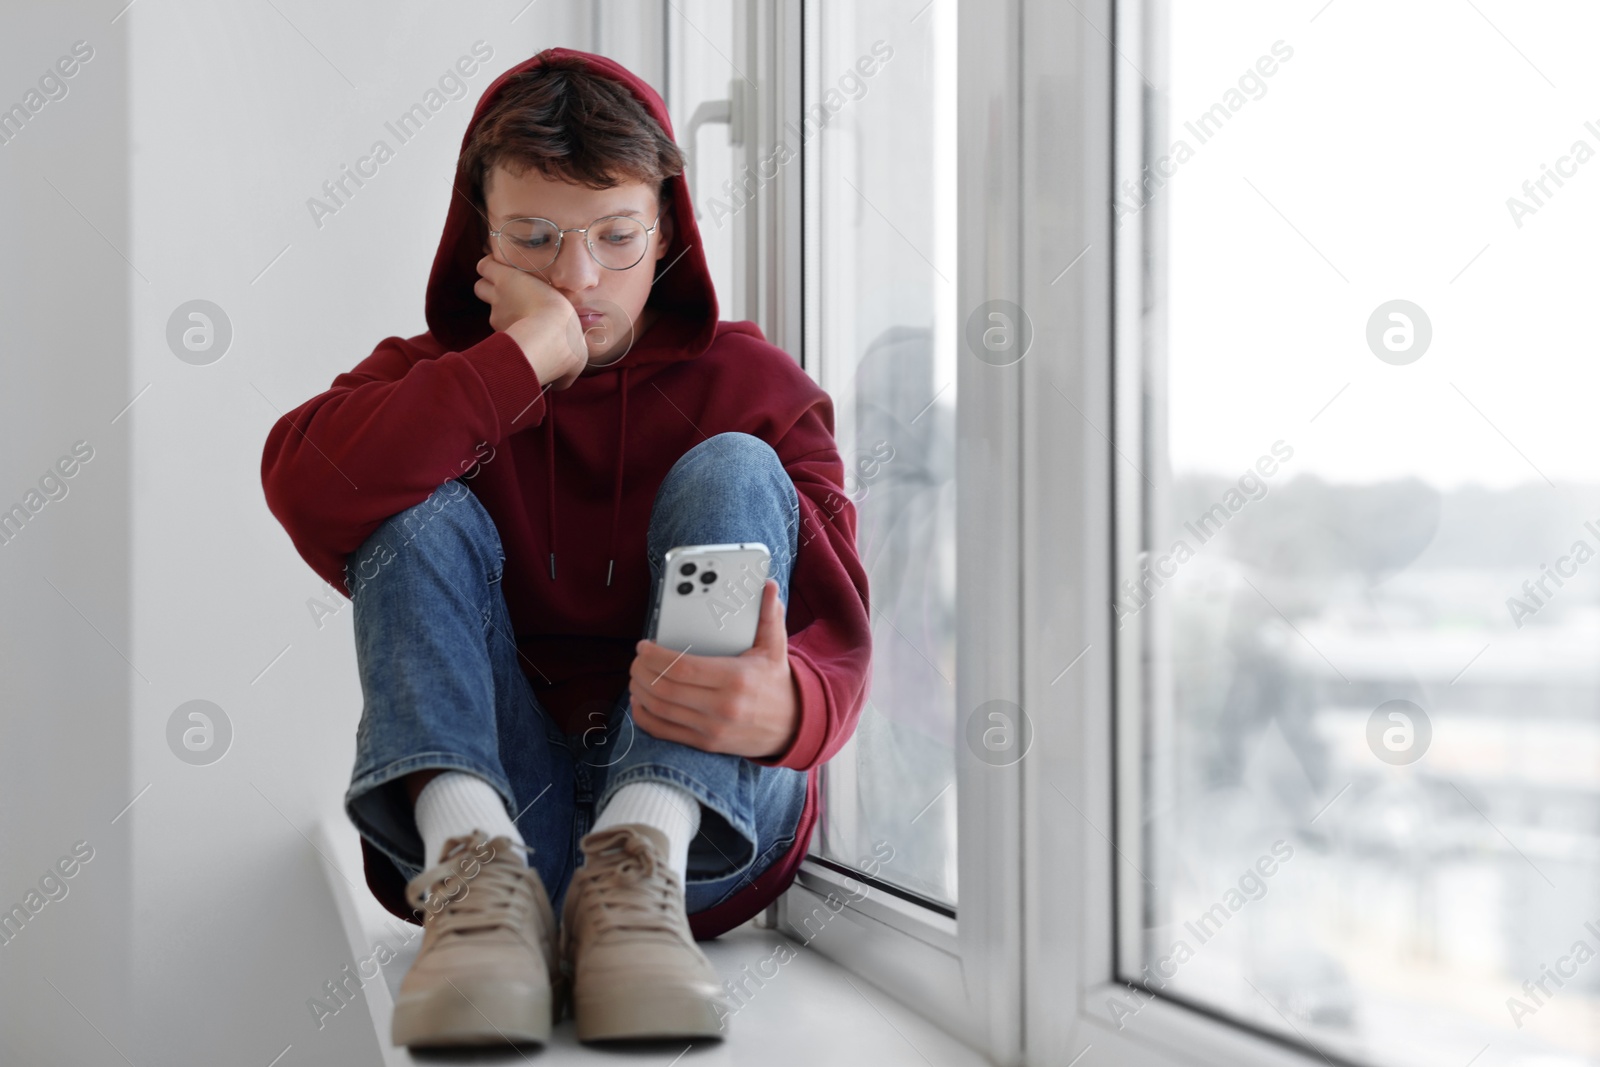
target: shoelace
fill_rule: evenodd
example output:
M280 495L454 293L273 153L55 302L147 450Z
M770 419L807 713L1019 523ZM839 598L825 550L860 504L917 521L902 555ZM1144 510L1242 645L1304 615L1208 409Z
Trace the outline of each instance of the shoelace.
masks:
M518 904L527 876L528 867L498 855L502 847L519 848L507 837L495 838L496 855L485 861L479 859L477 875L469 879L460 871L459 860L475 854L484 837L480 833L473 838L452 839L462 843L447 851L443 859L409 884L405 893L413 908L434 910L429 901L436 895L447 898L430 920L438 938L513 925ZM523 851L531 851L530 846L522 845Z
M593 928L596 932L619 930L665 933L677 939L681 932L676 917L676 873L660 864L649 842L636 834L619 829L610 840L597 841L598 848L591 851L592 858L576 876L584 881L585 901L594 907ZM646 891L638 891L642 883Z

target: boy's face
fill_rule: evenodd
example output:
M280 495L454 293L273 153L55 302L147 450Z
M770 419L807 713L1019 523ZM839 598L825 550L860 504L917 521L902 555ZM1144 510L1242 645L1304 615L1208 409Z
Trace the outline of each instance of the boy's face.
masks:
M649 235L645 256L633 267L622 270L607 269L596 262L579 233L565 233L556 262L535 274L553 287L577 309L586 340L590 367L602 366L622 356L654 318L654 308L641 320L653 283L657 261L664 256L671 240L671 213L662 211L656 231ZM548 219L561 228L588 227L595 219L615 214L634 217L647 227L656 222L659 209L654 184L626 181L608 189L595 189L550 178L532 167L518 175L497 164L485 179L485 203L491 229L499 229L508 219L534 217ZM491 252L498 261L506 262L499 247L491 241Z

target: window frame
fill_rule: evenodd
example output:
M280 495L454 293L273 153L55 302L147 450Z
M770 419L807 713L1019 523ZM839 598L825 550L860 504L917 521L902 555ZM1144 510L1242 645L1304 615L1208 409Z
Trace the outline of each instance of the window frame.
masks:
M1118 130L1143 130L1152 101L1128 56L1145 56L1142 19L1159 16L1164 0L965 0L957 5L958 307L971 310L994 297L1025 307L1035 338L1024 359L1005 368L957 358L958 610L958 622L957 708L1000 697L1023 705L1034 732L1029 753L1011 768L994 769L956 745L960 903L955 916L809 857L768 916L769 923L909 1005L999 1064L1069 1064L1092 1045L1097 1061L1152 1067L1204 1064L1282 1067L1324 1062L1307 1050L1160 995L1147 995L1134 1021L1122 1029L1105 1004L1110 995L1133 998L1117 975L1117 922L1138 926L1119 897L1117 852L1138 829L1138 714L1129 714L1141 649L1116 634L1111 607L1118 555L1139 528L1122 503L1139 479L1117 455L1140 435L1149 211L1123 224L1135 228L1117 245L1112 215L1113 189L1143 165L1138 138L1116 138ZM744 244L749 312L770 338L822 379L805 341L818 335L816 258L806 256L806 215L817 202L817 174L802 151L747 208ZM744 159L752 166L804 103L807 86L819 86L817 5L803 0L774 0L736 7L737 62L760 88L743 99ZM813 939L805 921L823 907L830 933Z
M1022 0L1028 32L1018 48L1026 78L1023 173L1037 179L1025 192L1035 217L1065 183L1072 198L1023 236L1027 301L1037 335L1065 339L1030 356L1024 414L1024 499L1037 507L1027 518L1024 564L1032 574L1069 564L1070 592L1036 596L1037 582L1021 588L1026 632L1039 636L1023 680L1041 751L1025 777L1026 883L1026 1063L1070 1063L1092 1045L1099 1060L1137 1067L1288 1067L1351 1062L1127 981L1141 934L1134 857L1140 857L1146 707L1143 690L1145 648L1138 627L1116 628L1116 582L1140 550L1146 486L1138 467L1146 430L1164 417L1161 384L1148 370L1164 339L1163 198L1115 226L1113 201L1124 180L1139 185L1151 145L1163 143L1164 95L1145 81L1142 71L1164 69L1167 0L1075 0L1075 6ZM1111 997L1138 1008L1131 1020L1112 1013ZM1067 408L1055 385L1082 390ZM1058 279L1057 272L1087 244L1082 260ZM1082 650L1082 658L1062 677L1055 673Z
M1018 1062L1021 1052L1020 848L1018 775L999 773L956 746L960 904L955 915L809 858L773 911L774 925L798 940L813 945L808 919L825 908L831 935L814 939L816 950L877 985L999 1062ZM972 707L998 694L1015 697L1020 623L1016 612L1017 524L999 517L1018 514L1016 390L1008 375L973 360L958 360L957 452L958 458L958 618L985 620L957 637L957 707ZM801 283L799 314L789 319L779 279L762 279L763 311L797 334L762 326L792 352L806 353L802 363L815 378L824 377L804 342L820 333L815 256L803 254L817 233L803 223L819 202L817 168L807 163L811 145L803 146L798 167L785 168L772 203L787 215L761 228L780 237L756 261L756 270L782 272ZM1015 83L1001 59L1016 28L1016 4L1002 21L971 3L958 5L959 77L973 91L958 94L958 130L979 129L997 152L1015 152ZM765 96L772 113L755 119L766 130L780 129L784 118L799 119L808 86L821 86L819 5L798 0L775 0L769 53L756 56L757 84L781 86ZM1017 208L1015 183L1003 183L1003 204L984 191L980 161L962 157L957 175L960 246L984 249L986 256L961 256L957 293L1013 291L1017 267L1008 245L984 241L983 233L1015 233ZM1006 121L993 122L993 108L1010 109ZM767 77L787 65L797 76ZM1007 473L994 478L989 466Z

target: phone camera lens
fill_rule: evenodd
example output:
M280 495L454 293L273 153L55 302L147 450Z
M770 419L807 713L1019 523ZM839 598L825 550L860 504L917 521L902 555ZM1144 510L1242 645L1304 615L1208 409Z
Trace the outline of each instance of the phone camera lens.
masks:
M693 591L694 587L693 583L685 581L678 584L677 591L680 595L685 595Z
M709 571L701 573L700 580L708 586L716 581L716 572L707 570Z
M692 575L696 569L696 564L692 562L684 562L680 568L680 573L685 576Z

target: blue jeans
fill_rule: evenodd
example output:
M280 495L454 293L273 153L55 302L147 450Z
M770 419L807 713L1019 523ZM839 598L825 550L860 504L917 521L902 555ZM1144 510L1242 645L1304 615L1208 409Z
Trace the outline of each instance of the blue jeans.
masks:
M421 503L385 520L346 565L364 703L346 812L356 827L410 881L423 867L423 849L402 777L431 767L471 772L499 792L527 844L557 914L580 857L579 842L617 788L631 782L667 782L691 793L701 804L701 826L689 849L685 894L688 914L718 906L752 881L793 845L806 794L806 774L655 738L635 727L626 687L605 719L567 736L536 699L522 667L500 581L505 557L495 522L465 482L451 479ZM654 498L646 541L655 602L665 550L678 545L759 541L768 545L784 605L798 544L799 504L796 489L772 447L752 435L731 432L713 436L690 449L672 466Z

